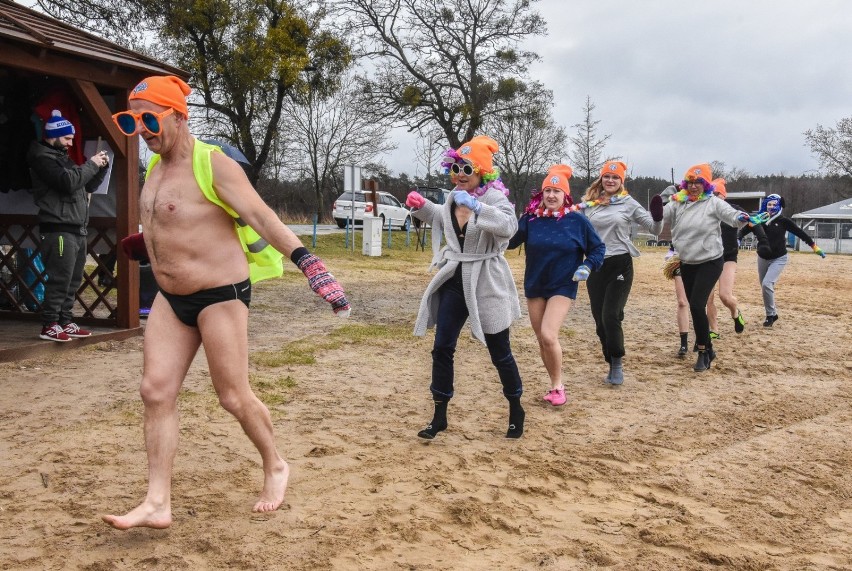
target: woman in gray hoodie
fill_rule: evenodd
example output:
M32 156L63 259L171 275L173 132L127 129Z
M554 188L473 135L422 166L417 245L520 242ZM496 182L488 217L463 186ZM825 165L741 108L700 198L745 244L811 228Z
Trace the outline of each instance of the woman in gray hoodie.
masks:
M736 209L713 194L712 172L709 164L704 163L689 168L685 174L679 190L664 207L663 222L671 227L672 243L681 260L680 273L687 296L698 348L698 357L693 369L698 372L707 370L715 356L709 335L709 324L706 309L709 296L722 273L724 262L720 223L741 228L749 219L749 215Z

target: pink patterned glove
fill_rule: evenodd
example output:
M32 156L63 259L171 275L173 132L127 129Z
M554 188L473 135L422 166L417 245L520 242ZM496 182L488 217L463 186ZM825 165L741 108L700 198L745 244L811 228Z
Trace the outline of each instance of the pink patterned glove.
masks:
M331 304L334 313L340 317L349 317L351 308L342 287L333 275L329 273L321 260L313 254L305 253L295 263L308 279L310 288L318 295Z
M406 202L406 206L417 209L421 208L426 204L426 199L416 191L412 191L407 195Z

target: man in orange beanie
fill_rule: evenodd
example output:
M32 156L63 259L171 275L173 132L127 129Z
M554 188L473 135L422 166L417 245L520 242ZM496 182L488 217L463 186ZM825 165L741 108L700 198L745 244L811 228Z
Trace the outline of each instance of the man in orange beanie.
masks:
M255 395L248 382L248 314L251 292L250 266L240 231L245 225L259 233L260 252L268 245L287 256L305 273L313 290L329 302L337 315L348 316L350 307L342 288L319 260L258 196L239 164L223 154L218 148L198 141L188 131L186 97L190 88L177 77L150 77L139 83L129 97L130 110L115 114L114 121L128 137L139 133L154 155L140 199L146 249L160 291L153 302L146 329L141 394L144 405L144 428L149 470L148 492L143 502L123 516L105 515L103 519L117 529L137 527L168 528L171 524L171 480L179 433L177 395L200 345L204 345L212 382L223 408L235 416L262 457L264 486L252 511L263 512L276 511L283 501L289 474L288 465L277 451L269 411Z

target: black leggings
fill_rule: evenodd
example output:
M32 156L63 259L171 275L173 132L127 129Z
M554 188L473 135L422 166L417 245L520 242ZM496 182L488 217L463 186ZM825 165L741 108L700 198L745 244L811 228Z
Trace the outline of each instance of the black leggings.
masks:
M632 256L628 253L607 257L601 269L591 274L587 281L587 289L591 310L596 326L596 332L600 340L605 360L610 363L612 358L619 358L625 356L624 337L621 323L624 318L624 311L632 285L633 277L633 265Z
M688 300L696 338L696 342L699 346L710 347L709 328L709 323L706 312L706 306L710 295L723 271L724 263L723 256L701 264L690 264L680 263L681 275L686 295Z

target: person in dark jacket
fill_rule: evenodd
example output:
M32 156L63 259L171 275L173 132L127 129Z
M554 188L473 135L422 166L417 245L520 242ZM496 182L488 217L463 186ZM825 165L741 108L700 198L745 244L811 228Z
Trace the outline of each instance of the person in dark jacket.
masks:
M744 227L739 233L740 240L751 231L758 238L758 275L761 286L766 316L763 327L772 327L778 316L775 300L775 285L788 261L786 246L786 233L790 232L808 244L815 253L825 259L825 254L809 235L791 220L783 215L784 198L777 194L770 194L762 200L758 215L765 215L769 219L761 225Z
M45 124L43 141L33 141L26 155L33 185L33 192L38 214L42 253L47 279L42 307L42 324L41 339L63 342L76 338L91 336L91 332L81 328L73 320L72 310L76 292L82 280L87 251L87 228L89 216L89 195L99 187L107 173L108 157L105 151L100 152L79 166L67 155L75 133L75 127L56 110Z
M720 224L723 247L723 270L718 282L718 296L722 303L729 311L734 324L734 331L739 334L744 331L745 323L744 317L738 306L738 301L733 292L736 274L739 245L738 234L738 228L724 223ZM714 292L711 292L706 308L710 329L710 336L711 340L719 338L718 313L715 303ZM726 200L727 195L725 178L717 178L712 181L714 188L714 195L722 200ZM745 212L743 208L736 204L730 203L737 210Z

